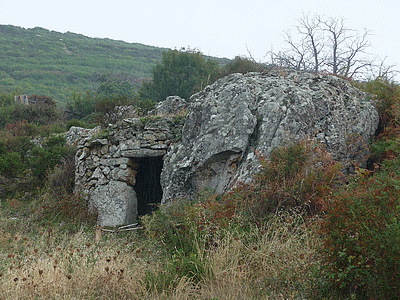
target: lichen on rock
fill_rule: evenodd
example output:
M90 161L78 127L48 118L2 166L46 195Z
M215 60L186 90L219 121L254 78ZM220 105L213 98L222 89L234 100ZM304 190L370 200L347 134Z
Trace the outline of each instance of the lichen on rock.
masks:
M364 146L376 132L379 121L378 114L369 96L352 86L349 82L333 76L291 71L274 70L263 73L233 74L223 78L191 97L191 103L183 130L182 141L166 154L164 170L162 174L163 204L177 197L192 197L202 188L206 186L213 189L218 193L225 192L239 181L244 182L249 181L257 168L255 153L268 156L274 148L296 141L311 139L321 142L336 160L343 162L344 168L350 169L353 162L364 164L369 151Z
M323 144L334 159L342 162L344 169L350 170L354 162L363 167L369 151L366 145L374 135L378 127L379 117L370 96L360 91L344 80L333 76L275 69L262 73L232 74L219 80L191 97L189 105L180 97L169 97L147 118L129 118L108 127L104 136L97 136L90 132L83 132L83 136L77 140L76 169L76 188L88 195L91 204L100 212L99 219L101 224L122 224L138 214L135 205L141 200L134 197L137 171L143 158L158 157L164 159L160 181L162 189L162 205L176 198L193 198L202 188L211 188L217 193L224 193L240 182L249 182L259 167L257 155L269 155L274 148L309 138ZM124 208L123 204L126 199L132 199ZM74 128L71 136L80 131Z

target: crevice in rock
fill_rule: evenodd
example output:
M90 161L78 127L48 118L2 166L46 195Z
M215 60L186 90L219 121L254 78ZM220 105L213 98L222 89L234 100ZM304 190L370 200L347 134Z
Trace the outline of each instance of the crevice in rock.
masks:
M158 156L154 157L135 158L134 160L138 165L136 177L136 183L134 189L137 195L137 204L138 216L145 215L157 209L157 205L161 203L162 196L163 194L160 182L160 178L163 166L163 156Z
M256 113L254 114L256 118L256 123L254 127L253 132L250 134L247 146L244 152L243 153L242 158L245 158L246 158L249 153L252 150L250 149L255 149L258 145L260 134L260 128L262 124L263 120L262 116ZM243 161L243 159L239 163L239 167Z
M256 115L256 124L252 133L249 138L249 148L256 148L258 144L260 133L260 129L262 122L262 116L258 115Z

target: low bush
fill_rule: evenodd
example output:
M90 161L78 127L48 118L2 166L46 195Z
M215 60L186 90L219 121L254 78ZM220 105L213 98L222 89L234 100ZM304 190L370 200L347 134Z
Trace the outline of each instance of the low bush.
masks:
M96 117L96 121L106 127L110 123L115 123L118 119L119 115L117 110L115 108L118 106L125 106L129 105L134 104L133 100L129 98L120 96L109 96L105 97L98 98L96 103L94 107L97 114Z
M258 63L254 60L252 58L248 58L243 56L236 56L236 57L224 66L221 69L221 73L220 77L222 77L235 73L240 73L245 74L249 72L260 72L266 69L266 66L260 63Z
M32 148L30 153L26 160L27 164L26 167L32 170L33 176L37 178L39 181L43 181L45 179L47 171L53 169L55 165L59 163L61 159L69 154L73 150L69 148L65 145L65 138L62 136L53 136L46 141L44 145L40 146L36 146Z
M35 211L36 218L45 224L50 223L57 223L64 222L75 225L72 227L79 229L83 223L94 225L97 220L97 215L94 213L89 211L87 200L79 194L73 194L75 175L75 151L69 151L64 157L62 162L56 165L53 170L46 173L46 182L44 188L38 197L37 204L38 208L36 212ZM50 139L47 143L51 143Z
M189 220L195 214L196 206L178 200L167 207L162 207L151 215L142 217L142 221L145 226L148 237L157 239L163 243L163 248L172 259L166 261L163 265L163 271L156 276L150 272L147 277L147 286L161 290L177 282L175 278L188 278L196 282L200 282L207 273L207 269L202 259L197 255L200 247L204 244L202 232L197 230Z
M327 292L337 291L343 295L353 295L367 299L397 299L400 291L400 184L399 160L394 165L393 162L383 164L381 172L370 178L358 178L356 182L344 187L338 192L333 194L326 202L324 209L325 216L321 224L321 232L324 237L322 256L323 263L322 271L331 287ZM392 167L396 166L397 170Z
M0 156L0 174L2 174L7 177L14 177L20 174L25 168L23 161L20 154L15 152L9 152L11 153L6 153Z
M73 118L75 119L68 120L66 123L65 128L68 131L71 127L75 126L76 127L88 128L89 127L87 123L88 122L86 122L82 120L77 119Z
M29 123L34 123L38 125L47 125L53 123L61 118L60 112L54 106L45 104L39 104L35 105L14 105L11 114L10 118L10 122L20 121L25 121Z
M386 78L379 77L374 80L356 84L356 88L357 87L369 93L376 95L376 104L380 118L380 131L389 130L391 127L400 125L400 86L394 82L388 81Z
M320 201L336 187L344 179L343 175L340 171L341 165L334 161L322 146L317 145L310 141L304 141L285 147L281 147L274 150L268 159L264 157L260 157L261 169L255 176L254 182L249 185L243 185L222 198L227 199L232 199L236 204L241 206L242 217L253 222L262 222L267 219L270 213L276 213L281 210L289 209L299 207L307 211L309 215L317 214L320 210Z
M74 150L66 146L64 135L52 135L45 137L36 136L35 134L40 128L35 125L27 123L16 123L7 125L8 130L2 130L0 137L0 175L4 180L4 184L0 182L0 187L2 191L2 197L13 197L17 194L25 199L24 193L30 198L37 193L37 190L44 185L47 172L51 171L63 158L69 155ZM31 135L35 136L33 139Z

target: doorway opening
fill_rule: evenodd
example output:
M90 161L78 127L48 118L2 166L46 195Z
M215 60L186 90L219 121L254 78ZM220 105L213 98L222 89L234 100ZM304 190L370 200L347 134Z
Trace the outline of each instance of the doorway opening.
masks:
M163 166L163 156L156 156L158 157L153 157L135 158L135 162L137 162L138 166L136 177L136 183L134 187L137 195L137 202L138 216L146 215L157 209L158 204L161 203L162 195L162 190L160 180L160 178Z

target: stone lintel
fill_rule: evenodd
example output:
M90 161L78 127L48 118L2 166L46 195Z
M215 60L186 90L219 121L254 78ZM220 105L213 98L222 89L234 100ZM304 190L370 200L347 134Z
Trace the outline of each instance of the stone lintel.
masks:
M102 159L100 160L100 164L108 166L115 166L124 164L128 165L129 163L129 158L125 157L120 157L122 158L116 158Z
M139 150L131 150L121 151L121 156L125 157L126 158L130 158L139 157L137 158L144 157L153 157L162 156L166 154L166 150L145 149L141 149Z
M94 141L90 142L90 147L92 147L96 145L106 145L108 144L108 140L106 139L95 139Z

